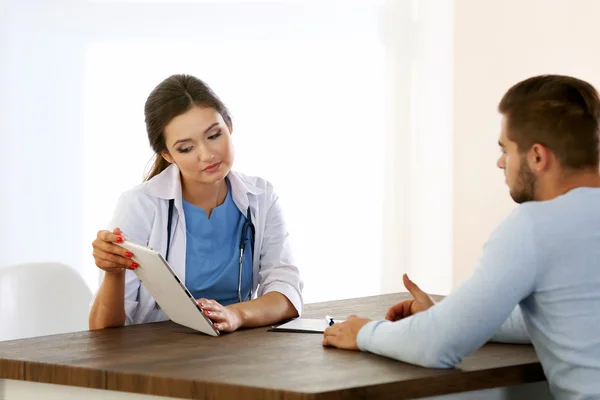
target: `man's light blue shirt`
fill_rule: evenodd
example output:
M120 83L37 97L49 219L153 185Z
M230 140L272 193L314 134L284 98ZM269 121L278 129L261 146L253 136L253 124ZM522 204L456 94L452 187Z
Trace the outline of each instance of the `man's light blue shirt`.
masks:
M518 206L493 233L483 249L479 264L472 275L440 303L426 311L396 322L373 321L363 327L358 336L358 346L362 350L429 367L450 368L489 340L521 343L531 341L543 367L553 396L559 399L600 399L600 188L577 188L550 201L530 202Z

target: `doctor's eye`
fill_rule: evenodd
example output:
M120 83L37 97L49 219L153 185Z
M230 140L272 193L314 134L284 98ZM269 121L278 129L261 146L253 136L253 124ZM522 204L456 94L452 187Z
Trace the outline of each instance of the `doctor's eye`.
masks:
M209 140L213 140L216 139L222 135L222 131L220 130L215 133L215 134L208 137Z
M188 146L190 147L180 148L176 150L180 153L187 153L194 147L192 146Z

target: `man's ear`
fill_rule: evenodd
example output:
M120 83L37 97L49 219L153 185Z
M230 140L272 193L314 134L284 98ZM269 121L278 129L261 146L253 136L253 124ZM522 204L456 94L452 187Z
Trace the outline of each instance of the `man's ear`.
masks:
M534 144L530 150L530 154L528 158L528 162L531 170L538 172L544 170L549 165L551 155L547 148L539 144Z
M161 153L161 155L167 162L171 164L174 163L174 160L170 154L167 150L163 150Z

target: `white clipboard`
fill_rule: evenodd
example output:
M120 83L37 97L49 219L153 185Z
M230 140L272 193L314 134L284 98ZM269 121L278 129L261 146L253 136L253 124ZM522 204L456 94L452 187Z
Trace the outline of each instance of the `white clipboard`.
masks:
M323 333L330 326L325 319L314 319L298 318L278 326L274 326L268 331L273 332L280 332L303 333ZM340 323L345 321L337 321L337 319L335 323Z

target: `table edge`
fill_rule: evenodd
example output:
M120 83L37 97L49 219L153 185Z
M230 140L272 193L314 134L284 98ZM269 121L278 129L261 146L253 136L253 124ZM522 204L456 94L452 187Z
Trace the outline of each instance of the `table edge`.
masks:
M458 369L454 372L434 377L422 377L396 382L392 382L343 388L326 391L300 391L182 378L159 376L147 374L123 372L18 360L8 360L0 358L0 379L8 379L123 392L189 399L205 398L207 394L217 392L231 396L238 396L242 393L245 398L254 399L267 398L271 399L278 398L289 400L295 399L302 400L312 399L317 400L338 399L348 397L375 395L382 398L390 397L396 399L425 397L538 382L546 380L541 364L537 362L499 367L485 370L465 371ZM51 367L51 375L28 376L27 369L38 369ZM137 383L134 388L129 385L119 383L119 379L126 379ZM77 379L85 375L87 380ZM94 375L102 379L92 379Z

